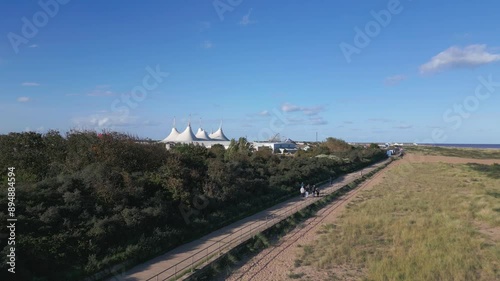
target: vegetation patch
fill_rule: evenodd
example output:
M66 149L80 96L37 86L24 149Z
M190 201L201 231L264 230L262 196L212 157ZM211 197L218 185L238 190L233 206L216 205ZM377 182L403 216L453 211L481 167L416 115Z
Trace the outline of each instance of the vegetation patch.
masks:
M448 147L430 146L408 146L404 148L407 152L418 153L426 155L446 156L455 157L467 158L480 159L500 159L500 149L485 149L463 148Z
M419 164L401 164L386 174L386 179L375 188L362 192L364 199L352 205L336 223L335 227L326 227L318 242L312 245L313 250L303 251L300 258L318 268L325 270L339 268L361 268L359 279L370 280L500 280L500 247L497 238L490 232L485 232L482 228L499 230L500 218L496 209L500 208L500 199L496 196L500 191L500 178L491 175L498 169L497 165L455 165L439 163L421 163Z
M309 151L292 156L278 155L268 150L254 151L246 139L233 140L227 150L222 146L205 147L192 145L177 145L168 151L163 144L115 132L71 131L63 136L55 130L43 134L32 132L0 134L0 170L7 171L7 167L16 167L16 213L19 217L16 226L20 234L16 242L23 246L16 249L17 267L22 268L17 277L21 280L50 280L101 279L119 265L120 271L162 254L180 245L191 241L242 218L298 195L300 183L317 184L364 167L385 158L384 151L374 148L354 147L341 140L332 139L315 145ZM7 202L7 185L3 184L0 193L0 202ZM337 155L334 159L314 157L320 154ZM6 183L7 172L0 173L0 181ZM0 211L0 220L6 221L6 214ZM7 263L1 263L0 268L6 273ZM9 247L6 243L2 249L5 254Z

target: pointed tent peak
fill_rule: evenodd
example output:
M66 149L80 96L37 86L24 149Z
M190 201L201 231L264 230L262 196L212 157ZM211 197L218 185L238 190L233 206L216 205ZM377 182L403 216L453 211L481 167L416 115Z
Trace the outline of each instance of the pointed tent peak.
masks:
M208 135L206 131L201 128L200 128L196 134L196 138L198 138L200 140L211 140L211 139Z
M171 133L164 139L161 141L159 141L163 143L170 142L174 142L179 135L180 134L176 128L175 127L171 129Z
M217 131L209 135L210 138L214 140L226 141L230 141L229 140L224 134L222 128L219 128Z
M177 127L176 126L176 119L174 115L173 122L173 128Z
M191 142L196 141L198 140L191 130L191 126L189 122L188 125L185 130L181 133L180 133L176 139L176 142Z

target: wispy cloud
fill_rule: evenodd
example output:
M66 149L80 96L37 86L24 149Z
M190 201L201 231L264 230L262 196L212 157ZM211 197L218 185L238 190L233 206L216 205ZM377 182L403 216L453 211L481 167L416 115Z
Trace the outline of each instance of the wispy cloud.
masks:
M207 40L202 43L202 48L206 49L210 49L214 47L214 45L211 41Z
M281 110L284 112L293 112L300 111L301 109L301 108L295 105L293 105L289 103L285 103L281 106Z
M303 107L301 108L304 114L309 116L313 116L316 115L325 110L323 106L316 106L314 107Z
M247 25L256 23L256 21L250 20L250 16L253 9L251 8L247 14L242 17L239 23L240 25L247 26Z
M19 102L28 102L32 100L28 97L24 97L24 96L22 97L18 97L17 100Z
M93 90L85 95L89 96L98 97L103 97L114 96L115 94L114 92L110 90L110 86L108 85L97 85L94 90Z
M40 86L40 84L35 82L24 82L20 85L29 87L36 86Z
M39 46L36 44L33 44L27 47L31 48L36 48Z
M399 126L395 126L392 128L399 129L410 129L414 127L411 125L401 125Z
M471 34L466 32L467 33L456 33L454 34L454 38L459 39L469 39L471 36Z
M283 104L282 103L281 110L284 112L299 112L299 111L305 114L305 115L312 116L316 115L325 110L324 106L314 106L310 107L304 106L299 106L291 104L287 102Z
M42 127L39 127L35 129L29 128L31 127L26 127L24 130L24 132L36 132L40 133L44 131L45 130L44 126L40 126Z
M101 91L100 91L95 90L87 94L87 96L113 96L114 94L113 92L109 90Z
M344 121L344 124L353 124L353 122L351 121Z
M444 70L458 68L469 68L500 61L500 54L491 53L487 51L487 46L483 44L484 45L475 44L477 45L470 45L462 49L462 48L455 46L449 48L433 57L430 61L420 66L420 73L423 74L439 72Z
M315 118L310 118L309 120L311 125L324 125L328 124L328 121L324 119L322 118L324 117L313 117Z
M77 126L88 128L102 129L107 128L129 127L152 126L158 126L162 124L159 122L148 120L140 120L140 118L136 116L132 116L111 112L103 111L99 111L98 113L83 117L77 117L72 119L72 122Z
M211 28L211 22L207 21L201 21L199 24L200 28L200 32L202 32Z
M268 112L270 111L265 110L258 113L260 114L257 115L264 116L268 116L272 115Z
M371 118L369 119L368 120L368 121L373 122L378 122L387 123L392 121L393 120L382 118Z
M396 75L395 75L385 78L384 83L385 85L390 86L395 85L404 80L408 78L404 75L400 74Z

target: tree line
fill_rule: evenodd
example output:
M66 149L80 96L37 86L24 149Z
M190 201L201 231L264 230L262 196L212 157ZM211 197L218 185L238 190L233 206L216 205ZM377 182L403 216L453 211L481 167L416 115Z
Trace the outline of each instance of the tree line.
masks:
M363 167L386 157L378 147L354 147L341 140L330 138L306 151L300 151L292 156L273 154L269 148L255 151L246 139L232 140L228 150L219 144L209 148L195 145L177 145L167 150L163 144L142 141L135 137L117 132L71 131L63 135L57 131L49 131L44 134L29 132L0 135L0 166L2 183L0 220L7 221L7 167L16 167L16 201L17 227L16 248L18 277L25 280L79 280L122 262L138 263L212 231L240 218L297 195L300 183L317 183ZM8 247L3 243L2 257L7 255ZM2 271L6 272L6 263L1 263Z

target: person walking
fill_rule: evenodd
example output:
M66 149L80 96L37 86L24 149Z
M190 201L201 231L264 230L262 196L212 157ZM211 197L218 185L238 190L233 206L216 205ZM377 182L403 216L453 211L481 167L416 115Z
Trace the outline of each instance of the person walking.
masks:
M305 195L305 191L306 193L304 186L301 186L300 191L301 197L304 197Z

